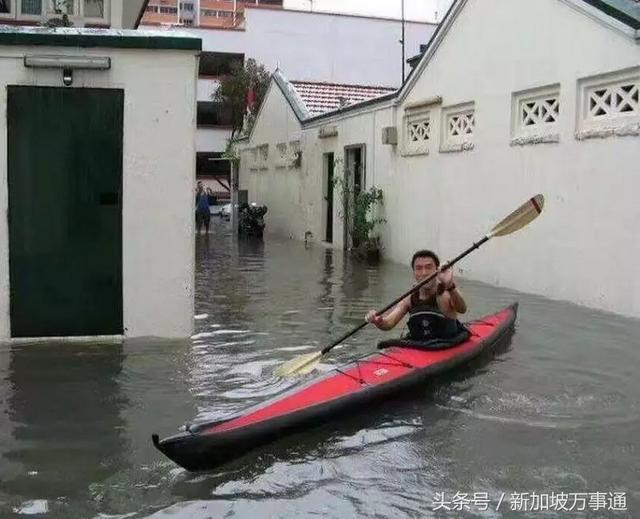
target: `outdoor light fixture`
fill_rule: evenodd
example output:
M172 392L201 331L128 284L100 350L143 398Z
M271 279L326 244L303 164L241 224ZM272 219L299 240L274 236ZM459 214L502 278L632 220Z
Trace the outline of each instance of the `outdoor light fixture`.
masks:
M32 55L24 57L24 66L30 68L45 68L62 69L63 75L63 84L66 86L71 86L73 82L73 69L103 70L107 70L111 68L111 58L99 56L54 56Z
M63 69L63 84L66 86L71 86L73 82L73 70L68 68L64 68L66 69Z
M89 69L108 70L111 66L111 61L110 57L92 56L35 56L24 56L24 66L34 68Z

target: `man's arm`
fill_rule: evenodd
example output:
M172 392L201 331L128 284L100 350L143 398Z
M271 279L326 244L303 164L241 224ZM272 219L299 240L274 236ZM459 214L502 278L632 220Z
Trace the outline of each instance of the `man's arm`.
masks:
M457 313L464 314L467 310L467 306L462 294L454 283L453 287L444 290L441 294L437 295L437 302L440 309L447 317L454 319L457 317Z
M461 292L455 285L452 289L448 290L450 297L450 302L453 309L457 312L462 314L466 313L467 309L467 305L465 300Z
M409 300L406 298L398 303L393 309L382 316L376 314L375 310L370 310L365 319L370 322L380 329L385 331L393 329L406 314L409 308Z

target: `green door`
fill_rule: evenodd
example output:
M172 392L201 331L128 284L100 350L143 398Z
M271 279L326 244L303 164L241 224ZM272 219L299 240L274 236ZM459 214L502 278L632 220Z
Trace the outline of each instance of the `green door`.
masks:
M12 86L8 88L8 160L11 333L13 337L62 336L121 334L123 330L122 305L122 208L123 90L79 89Z

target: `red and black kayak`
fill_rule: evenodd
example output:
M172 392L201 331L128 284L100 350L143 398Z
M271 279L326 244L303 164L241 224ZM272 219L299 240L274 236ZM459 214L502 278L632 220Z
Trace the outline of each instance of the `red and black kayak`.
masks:
M465 324L471 335L462 343L445 349L425 350L399 346L391 346L331 370L306 383L221 421L187 425L185 431L161 440L155 433L152 437L154 445L169 458L186 469L192 471L213 469L257 447L271 442L288 433L308 427L314 423L325 422L329 417L348 410L357 410L371 401L405 389L430 377L452 369L491 349L512 331L517 313L517 303L491 315Z

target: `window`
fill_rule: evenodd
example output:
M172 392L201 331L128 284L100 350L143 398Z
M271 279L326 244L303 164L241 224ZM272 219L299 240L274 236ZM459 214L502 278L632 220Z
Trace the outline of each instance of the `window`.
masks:
M225 127L232 126L232 115L230 107L223 103L217 102L203 102L199 101L197 104L197 126L223 126Z
M280 143L276 145L276 161L275 168L283 168L287 166L288 157L287 152L287 143Z
M258 167L259 169L264 170L268 169L269 146L268 144L264 144L257 147L258 157L257 155Z
M41 16L42 12L42 0L21 0L21 5L20 14L23 15Z
M146 12L158 13L158 6L152 5L148 5L146 8Z
M188 3L184 2L180 4L181 10L188 11L192 11L194 10L194 6L193 3Z
M76 11L76 0L49 0L49 5L48 9L50 14L60 14L58 15L66 14L70 16L75 15Z
M160 13L165 14L177 14L177 7L172 7L160 6Z
M578 90L579 108L576 137L580 139L595 137L600 137L632 135L640 135L640 66L625 70L586 78L578 81Z
M221 152L196 152L196 171L197 175L228 175L230 172L230 164L229 160L224 159Z
M105 12L109 4L104 0L0 0L0 17L16 17L30 20L35 17L40 18L43 16L59 16L63 15L74 16L80 15L89 18L106 19Z
M237 66L241 67L244 62L244 54L212 52L202 52L199 61L199 76L211 76L216 77L231 74L233 66Z
M560 84L532 89L514 93L512 97L512 145L521 145L558 142L559 138L560 94Z
M105 0L83 0L83 13L84 17L89 18L105 18Z
M442 139L440 149L441 152L457 152L471 150L474 146L475 120L475 110L474 103L467 103L448 107L442 109Z
M258 168L258 149L256 148L252 148L249 150L247 150L249 169L252 170L257 170Z
M411 155L424 154L428 154L429 150L429 144L431 140L432 131L431 110L406 110L404 120L404 143L405 153Z
M287 165L291 168L301 168L301 146L299 140L289 141L288 160L289 164Z

